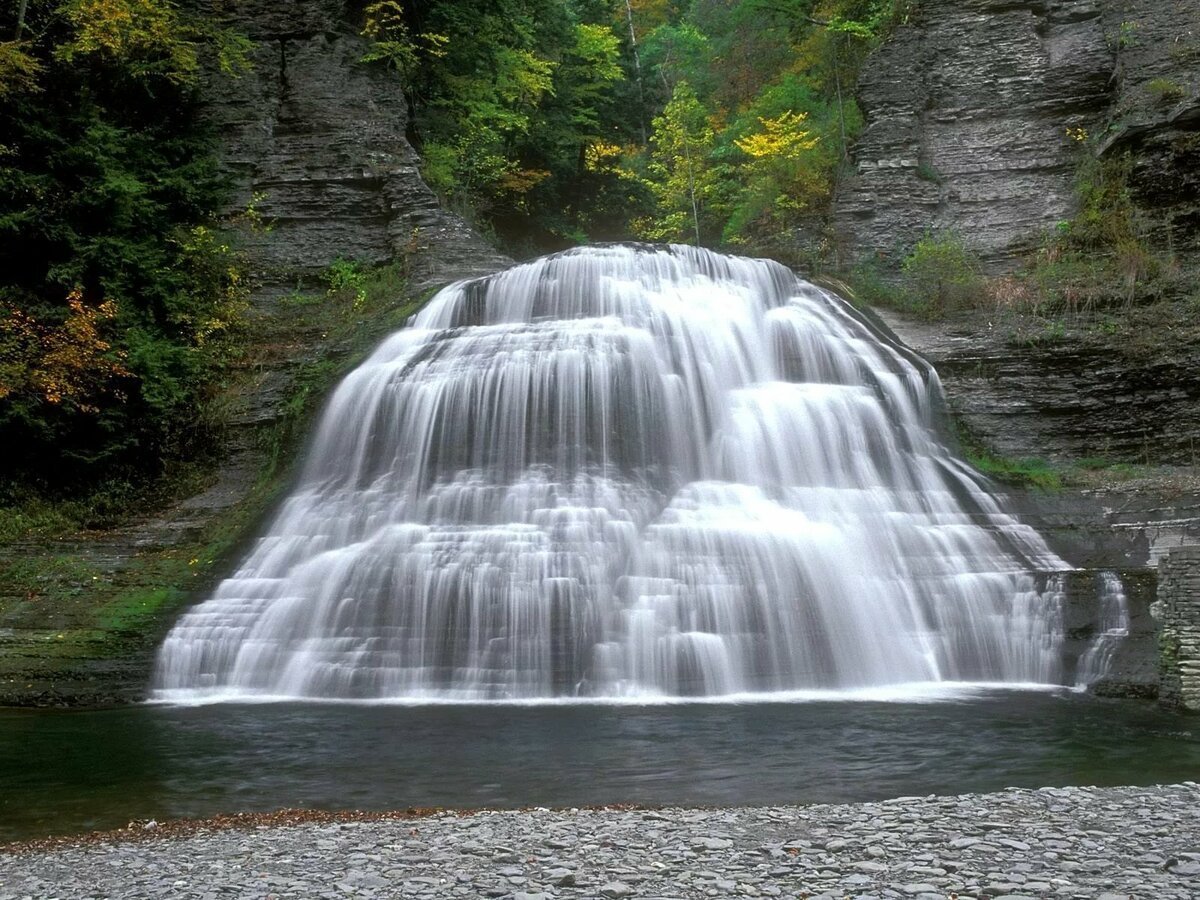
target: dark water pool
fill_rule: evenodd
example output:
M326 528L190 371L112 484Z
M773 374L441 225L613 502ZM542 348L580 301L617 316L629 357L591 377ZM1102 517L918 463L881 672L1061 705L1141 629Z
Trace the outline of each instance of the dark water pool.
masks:
M1200 720L1173 716L1139 704L1098 700L1075 694L995 692L932 703L833 702L624 706L477 706L407 707L281 704L145 707L99 712L1 712L0 717L0 840L117 826L136 818L165 818L295 807L382 809L414 805L460 807L634 803L720 805L869 800L901 795L992 790L1012 786L1144 784L1200 778Z

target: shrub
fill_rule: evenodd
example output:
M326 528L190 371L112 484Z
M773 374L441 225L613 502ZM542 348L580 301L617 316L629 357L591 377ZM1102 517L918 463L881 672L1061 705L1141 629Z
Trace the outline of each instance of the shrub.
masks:
M1181 85L1166 78L1160 77L1151 80L1146 85L1146 89L1155 103L1160 104L1167 104L1175 102L1183 98L1187 92Z
M921 180L940 185L944 180L943 176L930 164L926 162L921 162L916 169L916 176Z
M338 258L332 262L326 271L324 278L328 287L328 297L351 297L354 308L359 308L365 303L367 298L365 286L367 278L365 273L357 262Z
M1058 223L1052 233L1047 235L1031 266L1028 281L1036 292L1036 307L1051 310L1062 310L1074 315L1116 305L1132 306L1135 302L1159 296L1171 286L1171 260L1153 250L1149 240L1149 224L1136 203L1130 185L1132 162L1128 155L1100 158L1084 151L1081 156L1076 176L1077 212L1071 220Z
M913 309L935 317L955 309L965 308L976 304L984 294L984 284L977 259L960 237L948 232L939 233L927 232L902 264L905 292Z

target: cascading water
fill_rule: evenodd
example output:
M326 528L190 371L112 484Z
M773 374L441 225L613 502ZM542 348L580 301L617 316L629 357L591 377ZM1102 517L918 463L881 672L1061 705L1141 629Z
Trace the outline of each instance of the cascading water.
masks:
M166 699L268 696L445 700L644 697L840 689L942 681L1055 682L1060 679L1060 601L1035 587L1034 571L1068 569L1035 532L1004 513L979 476L940 442L933 419L941 393L933 370L869 325L844 302L771 262L727 257L696 249L613 246L573 250L446 289L340 385L326 409L298 485L240 569L178 623L159 652L156 696Z
M1121 645L1129 637L1130 619L1129 605L1122 583L1115 573L1104 571L1097 574L1098 587L1097 593L1100 617L1098 630L1091 644L1079 659L1077 666L1076 683L1078 687L1086 687L1110 672L1113 660Z

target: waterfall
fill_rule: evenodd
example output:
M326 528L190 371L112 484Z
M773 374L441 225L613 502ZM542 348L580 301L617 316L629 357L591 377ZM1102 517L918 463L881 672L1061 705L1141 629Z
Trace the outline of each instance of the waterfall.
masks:
M1114 658L1120 646L1128 637L1130 624L1129 605L1122 583L1114 572L1103 571L1097 574L1098 585L1099 615L1098 629L1089 647L1081 656L1077 666L1076 687L1084 688L1111 673Z
M1036 587L1035 571L1068 569L1035 532L1005 512L983 479L944 445L934 424L942 393L934 371L835 296L769 261L736 258L688 247L607 246L572 250L447 288L342 382L327 404L297 486L236 572L178 622L159 651L155 696L166 699L277 697L443 700L659 697L851 689L933 682L1058 682L1060 672L1061 599Z

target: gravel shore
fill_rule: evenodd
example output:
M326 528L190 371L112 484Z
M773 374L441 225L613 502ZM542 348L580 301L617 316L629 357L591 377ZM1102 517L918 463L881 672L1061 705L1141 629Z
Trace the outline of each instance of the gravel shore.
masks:
M1200 784L1142 788L1010 790L992 794L897 799L876 803L730 809L630 809L440 813L417 819L345 818L288 824L141 828L140 840L92 839L51 849L15 846L0 854L0 900L59 898L514 898L670 898L759 896L853 898L1063 898L1189 900L1200 896Z

